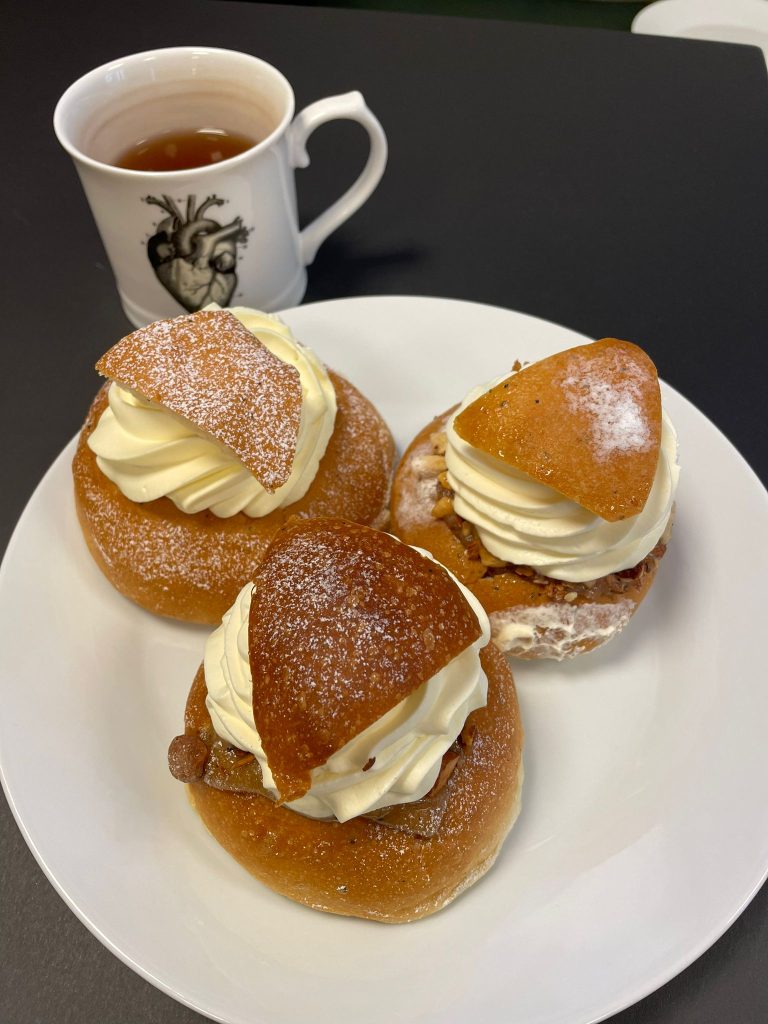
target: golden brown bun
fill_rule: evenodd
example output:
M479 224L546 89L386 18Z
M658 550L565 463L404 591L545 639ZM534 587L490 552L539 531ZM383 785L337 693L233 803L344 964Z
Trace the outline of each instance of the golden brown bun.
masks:
M255 724L276 785L284 801L299 799L311 787L311 771L326 763L329 758L439 672L482 636L477 615L446 569L386 533L340 519L318 518L291 523L278 532L253 577L248 639Z
M376 409L345 379L329 371L336 393L338 407L334 430L317 474L304 498L283 509L278 509L259 519L240 513L224 520L207 511L191 515L178 510L168 497L140 504L129 500L98 468L95 455L86 443L107 403L107 384L97 393L82 430L73 466L77 512L89 550L106 576L120 592L153 613L193 622L217 624L259 562L276 531L292 517L336 516L373 526L385 526L394 451L392 436Z
M520 369L479 396L455 417L454 431L475 448L497 458L611 523L639 514L646 504L658 465L662 419L661 394L655 366L644 351L631 343L609 338L562 351Z
M404 542L427 549L478 597L490 618L494 643L507 655L526 659L571 657L599 647L624 627L647 593L656 574L658 559L648 556L647 565L637 579L623 580L619 591L583 595L565 583L558 587L543 587L511 571L497 568L488 573L484 564L464 545L445 518L434 518L432 511L443 492L437 478L441 468L440 455L436 456L432 436L444 433L452 408L428 424L409 445L395 474L391 500L392 532Z
M196 781L188 787L191 801L214 838L248 871L273 890L317 910L391 923L412 921L438 911L489 870L518 813L522 778L522 729L513 679L503 658L491 644L479 655L489 681L488 706L472 713L467 723L476 727L472 743L449 778L446 809L437 834L429 838L413 835L358 817L344 823L311 819L258 795L226 792ZM202 666L194 681L184 714L187 735L211 728L205 702L206 690Z

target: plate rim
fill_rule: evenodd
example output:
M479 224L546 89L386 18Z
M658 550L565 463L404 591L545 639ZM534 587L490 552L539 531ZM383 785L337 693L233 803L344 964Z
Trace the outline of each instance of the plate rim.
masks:
M229 1024L231 1017L221 1015L214 1009L186 996L176 988L148 970L115 942L94 922L58 880L43 854L34 841L21 815L6 777L5 755L0 736L0 783L12 814L26 844L44 875L67 906L98 941L130 969L163 993L198 1013L221 1024ZM611 1006L597 1016L578 1019L578 1024L596 1024L633 1005L670 981L702 956L733 924L749 905L768 877L768 860L759 878L751 882L745 895L721 923L715 926L696 944L642 984L638 983L634 991L626 991L612 1002ZM387 294L328 299L291 308L280 312L288 315L295 311L344 304L404 300L420 304L425 302L446 303L478 307L535 321L578 335L587 341L592 340L581 332L538 316L492 304L448 297L405 294ZM11 534L0 564L0 591L3 586L8 567L25 526L25 521L49 477L58 472L61 463L71 458L78 438L76 433L64 446L42 475L25 504ZM736 455L740 471L746 469L752 483L757 484L768 517L768 491L754 469L721 429L701 410L674 387L662 381L662 386L704 420L728 446L730 456Z

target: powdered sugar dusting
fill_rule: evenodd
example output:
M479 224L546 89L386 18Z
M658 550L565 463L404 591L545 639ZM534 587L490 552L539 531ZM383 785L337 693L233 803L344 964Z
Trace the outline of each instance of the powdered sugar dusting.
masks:
M550 603L537 606L517 606L489 614L493 635L493 641L499 650L513 657L564 660L603 645L622 630L636 609L637 603L626 598L609 603L588 602L580 604Z
M255 723L279 789L286 799L295 799L307 790L310 772L429 679L480 636L480 625L470 606L444 568L388 536L353 524L331 519L298 523L278 535L254 578L249 634ZM286 734L293 737L288 749L282 739Z
M96 365L99 372L177 414L228 447L270 494L288 480L295 457L302 405L302 390L298 370L274 355L231 314L220 309L153 323L128 335L109 350Z
M206 511L191 515L179 511L167 498L141 504L130 501L100 470L87 441L107 403L107 384L97 394L83 428L73 465L79 514L87 541L101 568L122 593L158 614L202 622L218 622L245 581L250 578L275 532L292 516L344 515L352 521L375 524L386 517L394 448L391 436L376 410L347 381L330 372L339 403L334 433L311 488L300 501L255 521L242 514L223 520Z
M590 420L595 458L606 460L615 453L638 452L648 451L654 445L654 433L646 415L642 395L650 380L649 374L639 365L628 360L618 351L605 352L600 360L590 359L577 352L573 353L567 374L561 380L563 394L571 411L577 414L586 414Z
M411 448L407 465L403 463L400 471L400 483L397 507L397 519L398 529L406 531L432 521L431 510L438 498L439 492L437 477L434 471L421 471L420 460L428 459L432 452L432 446L428 437Z

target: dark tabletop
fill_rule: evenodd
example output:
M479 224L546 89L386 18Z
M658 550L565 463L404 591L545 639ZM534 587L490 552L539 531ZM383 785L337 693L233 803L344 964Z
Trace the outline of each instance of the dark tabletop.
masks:
M199 42L252 52L279 66L295 86L298 107L320 97L358 87L381 120L390 142L390 164L375 197L319 251L305 301L374 293L441 295L498 304L562 323L587 335L628 337L646 347L665 377L706 413L768 482L766 387L768 372L768 77L758 49L597 31L445 18L198 0L142 0L120 7L84 0L75 5L5 5L2 34L2 282L2 434L6 471L0 522L1 549L41 473L79 426L96 384L91 365L127 328L96 231L69 159L57 146L50 125L55 100L70 82L94 65L135 50ZM77 921L41 874L3 802L1 823L0 1021L9 1024L164 1024L202 1020L124 967ZM713 949L666 986L614 1019L622 1024L761 1024L768 1019L768 896L764 890ZM366 156L361 131L338 123L318 132L311 141L312 167L299 177L300 209L305 222L336 196L342 165L350 180Z

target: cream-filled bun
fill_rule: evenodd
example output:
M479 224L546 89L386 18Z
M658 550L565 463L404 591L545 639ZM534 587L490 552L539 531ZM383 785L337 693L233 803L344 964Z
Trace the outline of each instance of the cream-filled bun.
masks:
M277 534L262 561L210 638L187 702L184 734L171 743L168 762L175 777L188 784L192 803L215 838L253 875L274 890L315 909L387 922L411 921L439 910L489 869L520 809L522 733L514 684L505 660L490 643L490 626L478 600L430 556L377 531L337 519L318 519L290 524Z
M428 549L474 592L489 615L495 644L505 653L520 658L567 658L599 647L621 631L648 592L669 539L678 474L676 433L662 406L656 367L642 350L629 342L607 339L556 354L470 392L459 406L439 416L412 441L395 475L392 500L392 529L402 540Z
M279 319L250 309L210 307L194 314L151 324L123 338L98 361L97 368L107 381L95 398L84 425L73 464L77 510L86 541L99 567L119 591L153 613L212 625L220 620L279 528L293 516L338 515L377 528L386 524L394 447L390 432L376 410L351 384L324 366Z

